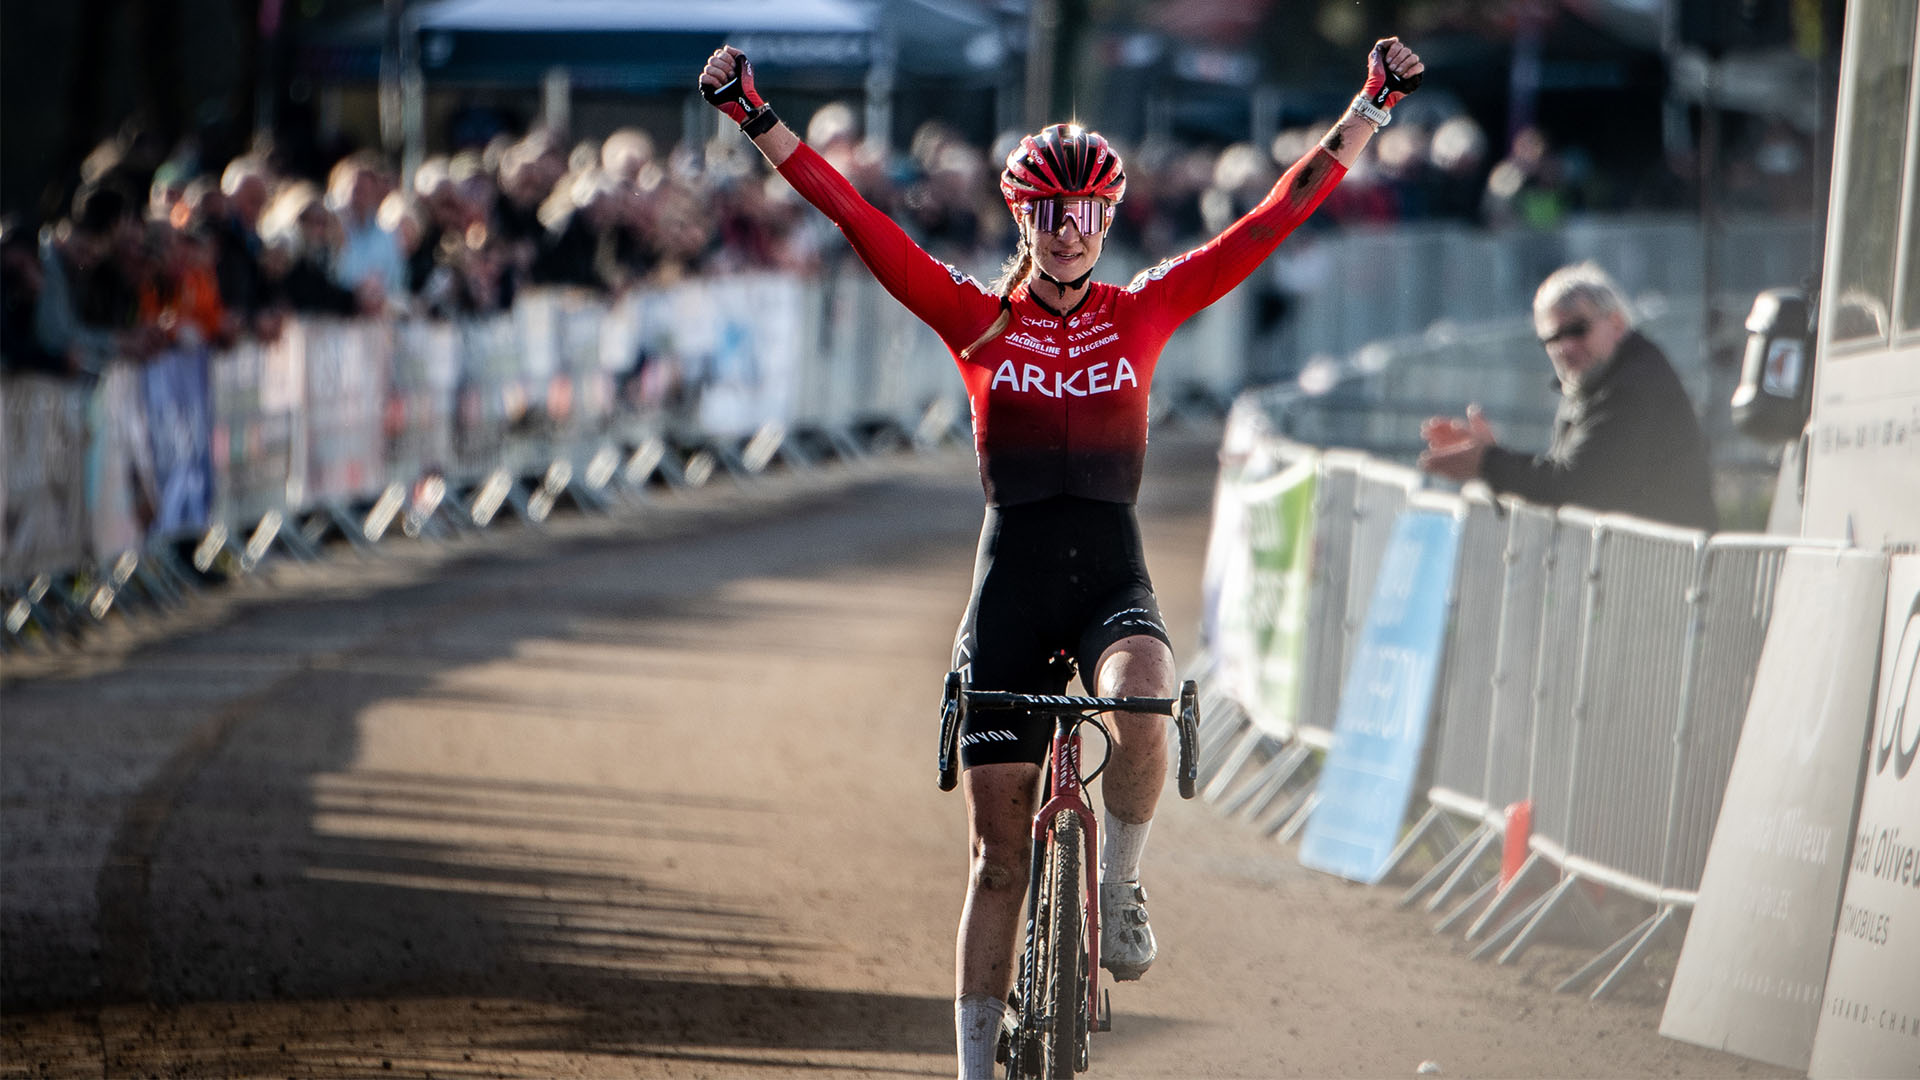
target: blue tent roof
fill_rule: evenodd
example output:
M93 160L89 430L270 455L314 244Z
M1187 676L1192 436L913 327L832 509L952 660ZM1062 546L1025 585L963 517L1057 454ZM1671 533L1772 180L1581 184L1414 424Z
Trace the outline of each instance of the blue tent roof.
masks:
M716 31L725 32L758 27L788 32L865 33L871 25L859 6L843 0L720 0L694 4L683 0L547 0L532 5L521 0L438 0L418 6L414 18L422 30L525 32Z
M412 6L407 17L417 32L422 73L432 83L531 85L553 66L565 66L575 86L649 92L691 85L691 73L705 54L725 42L745 49L770 83L856 85L872 62L878 42L892 40L903 70L952 77L994 73L1001 53L997 29L977 9L929 0L580 0L431 0ZM304 51L307 67L322 75L347 80L376 78L384 23L380 15L357 19L309 44Z

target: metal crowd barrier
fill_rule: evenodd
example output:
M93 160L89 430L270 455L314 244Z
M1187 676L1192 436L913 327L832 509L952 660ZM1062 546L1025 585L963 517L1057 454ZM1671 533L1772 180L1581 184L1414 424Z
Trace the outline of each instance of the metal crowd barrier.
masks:
M1674 737L1679 751L1667 807L1674 824L1661 867L1662 897L1693 903L1724 794L1773 605L1775 583L1789 547L1816 546L1806 540L1790 545L1772 537L1724 535L1710 538L1695 595L1697 630L1692 637L1685 707Z
M1589 881L1653 906L1653 914L1560 985L1570 991L1605 973L1592 995L1604 997L1692 901L1712 835L1771 608L1771 592L1784 552L1802 540L1732 534L1716 537L1627 518L1515 506L1507 540L1504 608L1494 662L1483 674L1493 693L1486 714L1444 708L1436 718L1437 763L1429 806L1477 825L1402 898L1406 904L1438 886L1427 907L1437 911L1471 876L1507 826L1503 807L1525 799L1533 804L1528 860L1505 886L1490 876L1437 926L1443 932L1474 916L1466 936L1485 938L1473 954L1513 962L1558 914L1588 902L1578 884ZM1515 668L1532 667L1531 688L1523 707L1506 689ZM1472 750L1485 746L1485 780L1472 793ZM1472 678L1472 672L1450 667L1449 679Z
M1358 495L1362 456L1329 450L1322 458L1315 504L1315 549L1309 599L1309 634L1303 666L1307 674L1300 716L1302 728L1324 733L1333 730L1345 669L1349 597L1355 594L1353 553L1358 547L1354 535L1358 520L1352 510ZM1317 734L1311 741L1324 742Z
M1308 444L1350 448L1391 460L1409 462L1425 446L1419 436L1420 423L1431 415L1460 415L1469 403L1477 403L1508 445L1545 447L1560 397L1528 316L1511 314L1528 308L1524 303L1498 318L1466 325L1445 318L1415 332L1368 342L1330 369L1338 378L1321 394L1298 393L1275 401L1275 431ZM1638 329L1660 346L1673 365L1707 429L1715 465L1724 474L1747 476L1771 472L1778 448L1733 434L1724 404L1731 392L1731 370L1711 358L1736 354L1744 333L1742 325L1752 294L1726 294L1715 303L1711 320L1699 300L1653 295L1637 299Z
M1345 227L1336 235L1294 236L1281 246L1274 261L1298 267L1288 278L1336 286L1302 289L1293 296L1293 313L1271 347L1298 362L1314 356L1344 357L1379 339L1422 333L1437 323L1472 324L1526 313L1539 282L1556 267L1590 258L1607 268L1630 296L1699 297L1707 279L1704 255L1710 248L1715 253L1714 281L1736 298L1745 296L1737 314L1742 316L1757 290L1801 281L1819 268L1813 223L1808 219L1741 215L1721 221L1713 245L1703 244L1698 216L1640 214L1575 218L1556 230L1489 230L1453 223L1397 223L1387 228ZM1354 295L1393 296L1395 302L1370 309L1349 300Z
M1421 501L1456 499L1464 519L1453 616L1430 728L1427 805L1395 855L1396 864L1425 843L1437 857L1401 899L1443 915L1437 933L1464 928L1477 956L1512 962L1560 918L1589 919L1593 886L1650 906L1650 915L1559 986L1605 996L1694 903L1772 609L1774 583L1789 548L1829 546L1796 538L1704 533L1573 508L1545 509L1507 498L1420 494ZM1313 793L1298 783L1330 741L1351 627L1362 623L1381 537L1414 485L1402 472L1349 452L1320 452L1315 555L1308 605L1313 632L1304 650L1300 732L1290 746L1263 736L1237 715L1215 723L1207 759L1208 796L1226 813L1284 807L1270 829L1290 836L1312 811ZM1531 804L1525 863L1504 882L1496 869L1510 823L1508 808Z
M133 601L171 602L197 578L178 557L186 552L200 571L250 571L274 548L308 558L330 534L369 545L398 524L411 536L483 527L504 510L532 523L542 520L563 497L596 511L642 493L651 482L698 484L719 470L747 478L780 459L802 467L822 456L859 457L879 441L917 447L945 443L965 422L964 390L944 346L862 272L850 270L817 282L773 274L746 274L638 291L612 301L565 289L530 291L507 314L450 322L305 319L292 321L277 340L108 364L97 381L10 374L0 381L0 606L6 615L0 645L50 641Z

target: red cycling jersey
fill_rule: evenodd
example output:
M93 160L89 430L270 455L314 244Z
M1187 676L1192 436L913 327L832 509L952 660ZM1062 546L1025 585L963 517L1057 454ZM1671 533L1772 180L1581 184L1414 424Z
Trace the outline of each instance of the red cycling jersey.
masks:
M1080 306L1063 317L1047 310L1021 284L1009 295L1011 321L1003 333L962 360L959 356L999 315L1001 299L977 280L925 253L893 220L870 204L825 160L803 143L778 169L794 188L838 225L865 264L894 297L937 332L958 363L969 396L981 477L989 505L1009 506L1064 495L1130 504L1137 498L1146 450L1148 389L1161 351L1176 327L1244 280L1331 192L1347 169L1318 146L1286 172L1261 203L1212 241L1142 272L1126 288L1095 282Z

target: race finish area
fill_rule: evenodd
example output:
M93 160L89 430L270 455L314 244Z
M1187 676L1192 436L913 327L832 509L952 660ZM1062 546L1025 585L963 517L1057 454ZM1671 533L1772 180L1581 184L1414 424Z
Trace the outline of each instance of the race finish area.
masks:
M673 496L630 518L569 519L442 548L406 546L278 569L271 587L240 586L207 594L163 632L124 642L104 634L79 655L8 659L0 706L5 801L4 986L0 1076L792 1077L953 1075L953 938L965 872L962 804L933 782L940 693L981 519L971 456L952 453ZM1405 1077L1432 1061L1449 1077L1777 1076L1787 1072L1660 1038L1661 970L1601 1004L1551 992L1567 959L1544 947L1508 969L1471 961L1425 917L1395 908L1398 890L1359 887L1300 868L1295 852L1200 804L1165 797L1144 862L1162 954L1145 980L1113 987L1113 1031L1093 1037L1091 1077ZM1157 432L1140 509L1149 563L1181 660L1192 655L1218 430Z

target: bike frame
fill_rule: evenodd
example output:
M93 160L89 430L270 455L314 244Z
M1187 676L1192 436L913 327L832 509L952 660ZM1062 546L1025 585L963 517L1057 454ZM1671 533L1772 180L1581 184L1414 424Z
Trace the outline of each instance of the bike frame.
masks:
M1178 788L1182 798L1194 797L1197 775L1198 693L1194 681L1186 680L1177 699L1133 697L1109 698L1022 694L968 689L958 671L949 673L944 691L937 777L941 790L952 790L959 780L958 733L970 708L1024 708L1051 714L1055 726L1043 772L1041 804L1033 815L1025 945L1019 978L1023 1011L1029 1008L1039 980L1037 906L1045 871L1045 851L1052 820L1065 810L1074 813L1081 823L1083 838L1086 998L1081 1004L1087 1033L1108 1030L1099 1009L1100 935L1098 843L1099 825L1080 774L1081 724L1094 723L1112 743L1112 736L1094 715L1121 712L1168 715L1175 719L1179 746ZM1012 1052L1021 1053L1018 1042Z

